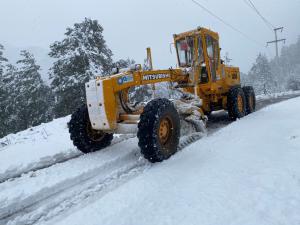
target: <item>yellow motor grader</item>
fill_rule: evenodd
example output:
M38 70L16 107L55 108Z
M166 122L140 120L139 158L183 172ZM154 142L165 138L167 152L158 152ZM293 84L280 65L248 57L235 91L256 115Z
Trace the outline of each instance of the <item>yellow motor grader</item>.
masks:
M123 70L117 68L111 76L99 76L85 84L86 92L86 104L73 113L69 125L70 136L74 144L80 151L87 153L100 150L110 145L114 134L133 133L137 132L138 144L144 157L151 162L159 162L168 158L177 151L180 137L183 133L183 127L191 127L193 132L204 132L207 116L213 111L220 110L227 110L230 118L234 120L255 111L255 96L253 88L249 86L241 87L239 68L225 65L220 58L219 34L205 28L200 27L194 30L174 35L174 42L177 55L178 67L164 70L153 70L152 65L151 52L148 47L147 52L148 69L143 69L140 64L134 65L129 69ZM132 102L132 89L149 85L153 91L152 99L147 102ZM166 83L171 91L180 93L179 98L159 98L155 96L157 83Z

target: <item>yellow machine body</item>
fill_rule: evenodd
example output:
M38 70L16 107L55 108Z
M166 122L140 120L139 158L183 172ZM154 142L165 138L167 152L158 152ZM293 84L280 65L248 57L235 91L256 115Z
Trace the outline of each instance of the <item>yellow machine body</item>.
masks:
M96 130L102 130L108 132L114 132L118 129L120 124L130 124L138 122L141 110L129 112L123 109L121 105L120 95L125 96L122 100L126 99L129 89L136 86L166 82L176 83L176 88L180 88L184 92L192 94L202 100L202 105L199 111L201 115L207 114L215 110L227 109L227 93L231 87L240 85L240 75L238 67L227 66L220 60L219 35L217 33L205 28L197 28L197 29L179 34L174 34L174 41L177 54L178 67L174 69L160 70L152 70L151 50L147 50L147 54L151 64L150 70L142 70L141 66L137 65L129 70L104 77L99 76L94 80L89 81L86 85L87 104L92 127Z

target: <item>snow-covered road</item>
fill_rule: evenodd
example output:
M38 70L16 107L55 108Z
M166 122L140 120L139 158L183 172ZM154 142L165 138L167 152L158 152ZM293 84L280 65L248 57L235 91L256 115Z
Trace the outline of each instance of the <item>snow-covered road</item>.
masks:
M70 119L70 115L66 117L57 119L52 122L40 125L18 133L13 135L10 135L2 139L3 143L6 139L9 144L7 146L0 148L0 156L1 160L0 167L0 183L10 179L18 177L25 173L45 168L53 165L57 163L61 163L71 159L76 158L82 155L82 153L76 149L70 139L67 127L67 124ZM135 137L134 135L119 135L114 137L112 144L113 145L129 138Z
M79 206L72 213L53 219L50 224L64 225L69 224L75 225L121 224L188 224L210 224L280 224L293 225L300 224L300 119L300 97L267 107L240 120L231 124L210 136L202 139L174 156L169 160L151 167L139 176L101 197L92 199Z
M78 157L83 154L75 148L69 138L67 123L71 118L68 116L63 118L57 119L49 123L39 125L16 134L12 134L0 139L0 157L1 161L0 166L0 183L1 183L7 180L16 178L25 173L49 167L57 163L61 163L74 158ZM257 107L259 109L265 106L300 95L300 92L286 92L264 96L258 96ZM228 118L226 113L221 111L216 113L209 118L208 128L208 132L212 133L227 125L232 122ZM120 136L115 136L112 144L118 143L134 136L130 135L122 135Z
M159 200L166 209L156 209L167 213L163 195L172 196L166 192L160 184L166 182L166 189L171 189L187 185L183 188L194 190L199 183L177 183L172 179L192 179L197 173L201 177L204 173L200 168L205 165L205 157L201 159L202 155L212 154L224 159L233 158L233 152L222 155L221 150L231 147L236 151L240 148L246 149L245 155L237 155L237 157L243 157L249 154L251 159L255 158L245 144L246 140L242 141L246 132L254 132L249 137L262 139L264 134L271 130L271 134L280 134L281 123L277 124L280 118L285 121L284 115L297 111L299 107L300 98L278 104L295 104L289 102L294 101L298 102L298 106L284 107L293 111L283 113L272 106L240 120L219 131L223 127L231 123L223 112L213 114L208 125L209 136L194 144L192 148L187 148L166 162L153 166L141 157L137 145L137 140L131 136L116 136L111 146L103 151L84 155L74 148L69 140L66 124L70 117L59 119L19 133L0 140L0 142L7 141L10 145L0 148L0 224L43 224L47 222L55 224L73 211L86 206L84 210L74 213L75 217L93 218L91 215L83 215L88 211L93 214L93 210L89 211L90 206L97 211L100 203L100 215L93 220L85 221L79 219L75 222L70 219L62 220L62 224L110 224L114 224L118 221L108 219L111 214L106 214L109 207L113 207L112 213L120 214L118 224L141 224L130 215L131 209L128 209L128 218L121 214L121 210L124 203L122 198L119 206L115 207L113 199L109 199L106 203L103 199L115 194L121 198L119 191L126 190L136 197L142 194L141 201L129 198L130 208L137 210L143 206L142 199L147 198L138 189L149 191L143 184L153 186L157 193L152 196L152 202L145 199L145 203L158 207ZM219 171L221 167L214 168L215 164L212 164L211 172L201 179L212 179L212 175L219 177L222 173L231 182L235 182L241 175L237 174L229 178L227 169ZM258 108L293 97L294 93L290 95L259 99ZM169 208L173 211L170 215L174 220L167 217L154 223L172 224L176 221L175 208ZM144 178L148 173L155 173L161 166L166 177L157 176L157 182L154 178ZM250 146L257 152L265 142L255 145L249 138ZM196 136L191 139L181 139L181 147L187 146L188 142L200 137ZM296 148L300 148L298 135L291 135L291 140L295 140ZM172 161L178 158L179 168L185 170L180 173ZM133 182L141 182L133 189L125 187ZM166 174L164 166L170 164L171 176ZM214 188L219 189L224 180L220 179ZM193 165L195 158L199 158L199 165ZM266 114L271 114L270 120L265 118ZM234 170L242 170L239 164ZM294 206L300 206L296 198ZM218 221L207 220L216 225ZM169 181L174 183L175 187L170 186ZM247 176L247 164L246 164L245 176ZM155 193L150 192L149 198ZM205 193L206 189L198 191ZM174 201L180 205L174 196ZM191 162L192 168L187 167ZM198 224L204 220L197 220ZM224 132L228 129L233 132ZM229 188L225 182L224 187ZM229 162L224 161L224 166ZM195 209L200 208L195 204ZM126 200L129 196L123 196ZM287 119L296 120L292 117ZM181 198L185 199L182 193ZM222 161L218 162L222 166ZM194 172L190 171L194 167ZM217 200L212 198L212 202ZM147 222L140 218L142 222Z

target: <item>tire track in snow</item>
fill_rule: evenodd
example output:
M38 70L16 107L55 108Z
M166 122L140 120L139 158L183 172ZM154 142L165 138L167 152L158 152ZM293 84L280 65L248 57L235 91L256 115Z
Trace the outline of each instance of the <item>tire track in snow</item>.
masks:
M104 164L99 167L71 179L64 180L54 186L47 187L47 190L54 190L51 194L51 191L46 194L42 192L24 199L23 200L15 199L15 205L11 204L5 208L4 213L0 207L0 224L10 222L10 224L35 224L42 223L54 217L59 215L75 206L78 202L82 202L97 195L98 196L104 195L106 192L118 187L134 177L140 174L147 168L152 166L142 158L137 147L137 143L132 143L136 146L131 149L128 153L118 158L110 160L106 159ZM190 136L181 138L179 148L183 148L201 138L204 135L194 134ZM279 97L270 101L270 99L258 100L258 106L260 103L259 109L271 104L288 99L284 95L283 98ZM223 123L220 127L212 129L208 134L220 129L225 126ZM126 143L122 142L122 147L123 149ZM97 152L89 155L93 157ZM81 158L75 159L76 160L80 160ZM1 206L3 202L0 201ZM112 148L113 146L108 147Z
M66 162L67 161L72 159L77 158L83 155L83 153L79 151L73 151L75 152L70 152L64 153L64 152L50 156L45 156L47 157L40 158L40 160L36 162L33 162L20 169L20 168L13 167L0 174L0 184L8 181L12 181L17 178L18 178L25 174L50 167L57 164ZM123 135L123 137L114 138L111 145L109 146L112 146L128 139L131 138L135 137L135 135Z
M55 155L43 157L39 161L28 164L22 168L18 167L14 167L10 168L2 173L0 173L0 184L4 182L11 181L15 179L20 177L25 174L50 167L56 164L65 162L72 159L77 158L84 154L79 151L74 152L60 153ZM208 134L213 133L219 129L233 122L229 120L225 112L221 112L214 115L215 116L210 116L208 123ZM257 110L258 110L268 105L292 98L300 96L300 94L287 94L289 95L284 95L276 97L272 97L264 99L257 100ZM111 146L118 143L128 139L129 138L135 137L135 135L124 135L124 137L118 138L114 138Z
M60 164L57 164L51 167L36 171L36 172L29 173L13 181L0 184L0 219L7 217L29 206L38 201L40 201L50 196L58 193L73 186L79 185L83 182L101 174L103 175L102 171L116 166L114 164L120 165L124 159L129 155L132 157L139 153L136 143L136 139L132 139L121 143L111 146L104 151L96 152L91 154L87 154ZM128 146L134 146L134 148L130 148L127 150L122 147L123 143Z
M3 202L0 195L0 223L19 224L34 224L47 221L76 205L76 204L94 196L102 196L107 192L123 184L142 173L145 169L150 168L153 164L150 163L142 157L137 146L137 141L136 139L131 143L134 147L119 157L113 158L109 160L106 159L104 164L94 168L84 173L79 174L71 179L64 179L60 182L56 183L52 186L41 188L34 194L12 199L10 203L3 207ZM179 151L204 136L202 133L195 133L188 136L182 137L179 144ZM121 149L115 149L112 151L122 151ZM126 144L122 142L122 147ZM94 153L89 156L93 157ZM81 160L79 158L74 160Z
M124 163L128 165L119 167L116 171L109 173L104 177L97 176L90 180L81 183L80 185L74 186L61 192L56 195L50 196L46 199L39 202L34 203L31 207L26 208L26 213L23 209L18 215L14 215L13 218L8 218L11 225L16 224L24 225L31 224L43 224L49 220L53 219L55 217L61 216L61 214L76 207L79 203L82 204L83 202L90 201L91 198L95 198L99 199L107 193L112 191L140 174L149 167L150 167L149 163L142 160L133 162L132 160L124 159ZM0 220L1 222L8 222L4 220L2 221Z

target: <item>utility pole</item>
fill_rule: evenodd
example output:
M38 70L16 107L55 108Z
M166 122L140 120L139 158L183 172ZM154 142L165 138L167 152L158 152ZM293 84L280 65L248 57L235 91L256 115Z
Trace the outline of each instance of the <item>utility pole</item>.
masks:
M273 41L268 41L267 44L268 47L268 44L275 43L276 53L276 58L278 58L278 42L279 42L283 41L285 44L286 39L285 38L283 39L278 39L277 32L279 29L282 33L283 29L283 27L278 27L280 28L274 28L275 38L275 40Z

